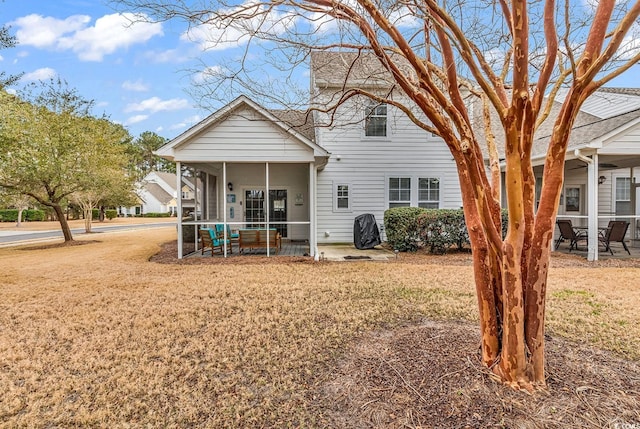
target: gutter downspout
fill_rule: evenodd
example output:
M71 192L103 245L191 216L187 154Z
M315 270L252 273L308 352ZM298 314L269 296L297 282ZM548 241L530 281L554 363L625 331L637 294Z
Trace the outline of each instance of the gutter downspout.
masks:
M597 217L598 207L598 183L597 179L598 175L598 156L597 152L593 154L591 158L583 155L578 148L573 153L579 159L587 164L588 168L588 181L587 185L588 205L588 248L587 261L598 261L598 221Z

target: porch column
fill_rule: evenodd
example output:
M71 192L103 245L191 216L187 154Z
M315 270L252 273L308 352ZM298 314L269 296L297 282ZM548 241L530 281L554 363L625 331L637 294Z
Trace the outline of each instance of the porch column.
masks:
M226 160L223 164L223 178L222 182L223 192L223 249L224 257L227 258L227 227L226 229L227 221L227 183Z
M587 257L588 261L594 261L598 260L598 232L598 154L594 153L588 166L588 175L587 194L589 198L588 207L588 253Z
M181 163L176 161L176 178L177 182L176 189L177 217L177 223L178 245L178 259L183 259L183 245L182 222L182 210L181 177Z
M269 244L270 224L269 226L270 219L269 212L270 214L270 209L269 186L269 163L265 161L265 205L266 209L265 213L266 227L266 232L267 242ZM270 256L270 248L267 243L267 258Z
M316 202L316 188L317 172L315 162L310 162L309 165L309 220L309 250L310 256L314 257L315 260L318 260L317 247Z

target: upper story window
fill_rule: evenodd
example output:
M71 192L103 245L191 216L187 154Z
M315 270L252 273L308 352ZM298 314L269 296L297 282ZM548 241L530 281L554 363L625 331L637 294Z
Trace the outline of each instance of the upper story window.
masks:
M387 122L388 124L387 108L387 104L372 104L367 107L365 113L365 137L387 137Z

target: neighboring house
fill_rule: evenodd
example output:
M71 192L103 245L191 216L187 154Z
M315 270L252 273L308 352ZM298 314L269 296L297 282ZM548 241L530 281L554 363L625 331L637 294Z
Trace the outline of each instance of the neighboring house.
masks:
M353 242L353 219L362 213L372 213L382 226L384 211L391 207L460 208L462 203L456 166L448 149L442 140L418 127L400 109L359 96L350 98L331 115L322 112L335 101L345 82L353 84L386 94L392 86L375 61L363 61L352 67L353 53L315 52L311 58L311 107L319 108L307 116L303 112L270 110L243 96L238 98L160 148L156 153L176 163L184 184L190 183L195 192L195 201L186 195L176 201L178 214L194 214L196 219L179 217L179 257L193 249L193 243L183 248L185 240L195 240L195 235L183 233L200 225L222 222L230 224L233 229L257 226L277 228L283 237L290 240L309 240L309 254L317 256L317 244ZM600 194L605 205L617 194L616 207L622 211L627 195L629 170L618 170L640 162L621 163L628 158L622 149L627 140L627 149L640 155L638 123L631 108L638 94L629 91L628 111L623 112L605 108L597 101L585 103L585 111L578 120L567 159L567 177L561 214L573 209L571 202L578 200L579 214L586 217L588 206L583 197L589 190L584 159L599 153L597 164L615 165L617 169L596 169L595 181L602 174L614 188ZM536 156L536 174L540 176L543 157ZM609 94L614 98L625 93L612 90ZM548 138L541 137L538 142L541 146ZM621 101L617 99L611 103L620 107ZM588 142L579 135L590 136Z
M593 238L589 246L588 259L593 260L598 259L598 245L597 241L598 227L605 227L610 220L626 220L630 222L627 238L634 241L640 238L640 202L637 196L638 182L640 178L640 117L640 89L616 88L603 88L587 99L583 106L577 124L572 131L566 157L564 187L559 206L558 217L571 219L575 225L590 226L589 236ZM537 188L540 188L545 152L549 137L543 135L536 140L533 158L534 169L537 179Z
M172 173L160 172L153 171L147 174L140 183L136 192L139 201L138 205L131 207L119 207L119 215L126 216L142 215L146 213L170 213L171 216L177 216L177 191L176 193L177 182L176 175ZM184 207L190 207L193 212L194 202L194 188L192 183L187 181L183 186L183 196L186 197Z

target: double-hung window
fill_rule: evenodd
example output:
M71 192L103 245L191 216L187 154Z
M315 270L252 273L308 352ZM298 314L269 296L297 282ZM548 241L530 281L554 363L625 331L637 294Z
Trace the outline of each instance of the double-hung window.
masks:
M431 209L435 209L439 208L440 200L440 182L438 178L418 178L418 207Z
M371 104L366 108L365 115L365 137L387 137L387 132L388 119L387 112L387 104Z
M615 213L619 215L624 214L631 214L631 179L628 177L616 177L616 190L615 194L616 198L615 205Z
M390 177L388 180L388 194L389 208L402 207L407 207L411 206L411 177Z
M334 211L351 211L351 184L342 182L338 183L334 183L333 187L334 195Z

